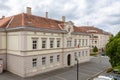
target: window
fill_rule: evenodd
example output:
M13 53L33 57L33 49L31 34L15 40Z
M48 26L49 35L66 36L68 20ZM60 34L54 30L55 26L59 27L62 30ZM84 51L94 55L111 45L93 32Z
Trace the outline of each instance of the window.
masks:
M88 40L86 38L86 46L88 46Z
M50 48L53 48L54 44L54 39L50 39Z
M81 53L80 51L79 54L79 58L81 54Z
M46 57L42 57L42 65L45 65L46 63Z
M32 66L35 67L37 66L37 58L33 58L35 59L32 59Z
M57 40L57 47L60 47L60 40Z
M77 39L75 39L74 41L74 45L76 48L77 44Z
M42 39L42 48L46 48L46 39Z
M86 51L86 57L88 55L88 51Z
M84 46L84 39L82 39L82 46Z
M50 56L50 63L53 63L53 56Z
M94 42L97 43L97 41Z
M67 47L71 47L71 41L69 39L67 42Z
M32 47L33 49L37 49L37 39L33 39L32 43Z
M76 52L74 54L76 60L77 56L77 53Z
M57 62L61 61L60 60L60 55L57 55Z
M82 56L84 56L84 51L82 51Z
M79 46L81 46L81 39L79 39Z

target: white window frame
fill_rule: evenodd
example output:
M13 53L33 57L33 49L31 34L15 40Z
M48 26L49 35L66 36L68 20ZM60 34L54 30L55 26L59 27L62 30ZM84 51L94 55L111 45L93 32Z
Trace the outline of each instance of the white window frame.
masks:
M57 55L57 62L61 61L60 60L60 55Z
M57 48L61 47L60 46L61 41L59 40L57 40Z
M78 46L77 45L77 39L75 39L74 42L74 47Z
M42 41L42 49L46 48L46 45L47 41L46 43L47 39L45 38L43 38Z
M38 45L38 38L32 38L32 49L35 49L33 50L37 49Z
M72 41L71 40L67 40L67 47L71 47L72 45Z
M50 56L50 63L53 63L53 56Z
M37 67L37 58L33 58L32 61L32 67Z
M54 39L52 39L54 38L50 39L50 48L54 48Z
M45 65L46 63L46 57L42 57L42 65Z

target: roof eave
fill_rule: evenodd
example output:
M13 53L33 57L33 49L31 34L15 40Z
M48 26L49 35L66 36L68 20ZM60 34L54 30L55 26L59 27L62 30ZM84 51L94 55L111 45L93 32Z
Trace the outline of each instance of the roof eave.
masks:
M25 31L31 31L42 32L46 32L59 33L66 33L66 31L64 30L57 30L53 29L41 28L37 28L26 26L24 27L22 26L20 27L9 28L5 29L9 32L12 31L16 31L20 30Z

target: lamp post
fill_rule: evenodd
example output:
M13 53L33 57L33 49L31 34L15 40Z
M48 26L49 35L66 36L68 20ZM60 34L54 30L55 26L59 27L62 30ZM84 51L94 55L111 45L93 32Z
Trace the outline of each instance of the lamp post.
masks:
M79 61L78 58L75 58L75 59L77 62L77 80L79 80L79 63L78 65Z

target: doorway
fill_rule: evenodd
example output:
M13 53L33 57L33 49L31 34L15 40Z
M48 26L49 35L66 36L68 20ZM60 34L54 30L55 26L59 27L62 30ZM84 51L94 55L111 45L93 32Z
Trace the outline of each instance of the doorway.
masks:
M67 59L67 65L70 66L71 64L71 56L72 55L68 54Z

